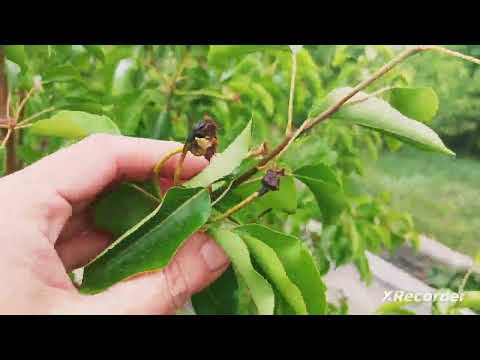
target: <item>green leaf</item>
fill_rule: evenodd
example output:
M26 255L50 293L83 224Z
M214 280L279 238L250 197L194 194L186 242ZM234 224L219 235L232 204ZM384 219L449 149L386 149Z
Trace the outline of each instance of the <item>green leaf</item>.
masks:
M105 59L105 56L102 47L99 45L83 45L87 51L91 54L96 58L102 61L106 60Z
M242 57L248 54L259 51L278 50L288 50L288 45L211 45L209 50L208 59L208 63L215 66L224 67L228 65L232 59L237 59Z
M7 59L15 63L20 66L22 72L26 70L28 66L27 65L27 58L25 53L25 49L24 45L6 45L5 48L5 54Z
M431 121L437 112L439 105L439 101L437 95L433 89L428 87L421 87L417 88L395 88L390 91L390 104L404 115L412 119L427 123Z
M241 237L247 245L252 255L261 268L266 275L269 281L279 292L285 300L292 308L296 314L303 315L307 315L307 309L300 290L289 278L281 261L273 249L260 240L246 234L242 234Z
M343 106L339 111L332 115L332 118L359 125L389 134L405 142L409 143L426 150L439 152L451 155L455 155L452 151L447 148L437 134L427 126L420 122L411 119L405 116L385 101L375 97L371 97L366 100L361 102ZM331 92L323 102L312 110L310 117L314 117L346 95L351 92L352 88L346 87L337 89ZM369 95L361 91L350 100L352 101L364 99Z
M238 285L235 272L231 265L218 279L209 286L200 292L192 296L191 300L196 314L199 315L233 315L237 314L239 305L238 290Z
M69 139L79 139L95 133L99 133L120 134L120 131L114 122L107 117L78 111L60 111L53 116L47 119L36 121L30 128L31 132L38 135L63 137Z
M322 280L313 258L306 246L301 240L295 237L281 233L261 225L253 224L236 227L235 232L241 235L247 234L261 241L273 249L283 265L290 280L300 289L309 314L324 314L326 310L326 288Z
M142 221L119 238L107 249L85 268L82 291L88 293L95 293L103 290L118 282L137 274L161 269L167 266L181 245L208 220L211 211L209 194L206 190L196 189L184 189L176 187L169 190L158 207Z
M251 120L246 127L236 139L226 148L224 152L213 157L209 165L203 171L193 178L182 185L188 188L202 187L206 187L218 180L232 173L241 163L244 158L248 155L251 139Z
M316 165L303 167L295 171L294 176L306 185L313 193L322 212L325 222L330 223L334 222L346 204L345 196L344 194L342 185L335 173L329 166L320 163Z
M241 277L245 283L255 304L260 315L272 315L274 311L274 306L275 302L273 289L270 285L254 268L251 261L248 248L242 239L236 234L227 230L215 228L209 230L210 235L221 245L230 259L236 271L237 275Z
M158 206L158 202L139 191L135 189L129 184L124 183L119 186L104 194L95 202L93 210L95 226L102 230L108 231L116 237L118 237L134 226L154 210Z
M138 128L141 121L145 106L149 99L149 94L146 92L137 91L139 92L132 92L115 98L114 117L116 124L120 127L122 134L129 136L134 136Z

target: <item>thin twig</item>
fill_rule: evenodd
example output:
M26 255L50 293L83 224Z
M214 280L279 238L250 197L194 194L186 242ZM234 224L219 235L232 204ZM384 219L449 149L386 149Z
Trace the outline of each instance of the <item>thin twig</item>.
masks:
M177 148L172 150L163 156L157 164L155 165L154 169L154 173L158 176L164 164L173 156L183 151L183 146Z
M181 172L185 158L187 154L186 147L184 147L181 157L177 165L176 166L174 175L173 184L175 186L179 183Z
M258 191L252 194L228 210L224 213L212 219L212 222L216 222L230 217L231 215L240 210L252 202L261 195Z
M12 128L8 128L7 132L0 146L1 148L5 147L7 143L10 138L13 131Z
M212 202L211 206L213 207L214 206L223 199L223 198L229 191L233 184L233 181L230 182L230 183L222 194L216 198L216 200Z
M34 114L27 118L21 121L16 125L21 125L19 126L26 124L36 118L48 112L50 112L56 110L56 108L54 107L50 107Z
M19 130L17 129L22 129L30 127L34 125L35 124L24 124L26 125L15 126L14 129Z
M21 101L16 111L15 119L18 119L20 115L21 112L29 99L35 90L35 87L32 87L30 91L27 94Z
M430 45L428 46L424 46L424 50L431 50L446 54L455 57L460 58L467 61L480 65L480 59L467 55L461 53L456 51L450 50L450 49L435 45Z
M362 98L354 100L350 100L345 103L345 107L347 105L352 105L357 104L368 100L369 99L373 97L376 97L381 94L391 90L395 88L396 87L390 86L388 86L380 89L367 95Z
M291 75L290 90L288 108L288 120L287 124L286 133L287 136L291 134L292 133L293 119L293 106L294 98L295 84L297 69L297 56L296 52L292 51L292 68Z
M132 183L128 183L128 185L135 189L154 201L160 204L163 201L149 192L137 185Z

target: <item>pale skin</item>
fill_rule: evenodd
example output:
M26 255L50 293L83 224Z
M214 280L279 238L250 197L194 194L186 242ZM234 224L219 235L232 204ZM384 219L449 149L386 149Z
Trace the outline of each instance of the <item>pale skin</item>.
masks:
M151 179L155 164L167 153L182 144L174 142L152 140L98 134L91 136L73 145L44 158L20 171L0 179L0 313L5 314L172 314L186 303L191 296L216 280L229 265L228 259L222 249L204 233L197 233L187 240L170 264L163 270L137 276L117 284L97 295L81 295L68 277L67 272L85 265L110 244L113 240L111 235L95 228L91 220L91 205L97 196L110 186L122 180L138 181ZM187 179L195 175L208 164L206 160L189 154L184 161L180 179ZM164 190L171 186L176 164L181 156L177 154L165 163L161 171L161 185Z

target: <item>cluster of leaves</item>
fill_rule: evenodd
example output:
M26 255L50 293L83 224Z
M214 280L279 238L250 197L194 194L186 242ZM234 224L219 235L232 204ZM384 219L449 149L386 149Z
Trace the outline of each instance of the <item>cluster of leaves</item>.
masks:
M14 103L19 101L32 86L35 90L23 114L25 119L52 107L57 111L33 122L22 134L18 149L22 161L27 164L71 142L96 132L185 141L197 120L208 114L219 123L219 154L213 157L209 166L193 179L162 194L148 196L126 183L105 195L94 205L97 225L118 236L117 240L85 268L81 291L95 293L131 276L165 267L185 240L199 229L209 232L225 250L233 265L215 284L192 298L196 312L202 314L237 313L284 314L320 314L346 311L327 305L325 287L320 276L331 267L354 261L365 280L370 278L365 251L393 250L405 240L417 241L411 218L390 208L387 196L372 198L350 185L350 174L362 172L362 157L375 157L384 140L394 147L400 140L430 151L452 154L435 133L424 124L435 115L439 103L432 89L404 87L410 81L408 68L395 69L379 82L377 90L389 85L388 101L364 92L358 93L323 126L311 130L292 144L275 165L283 171L278 191L270 191L225 219L221 215L259 192L266 169L261 170L254 177L231 189L231 185L267 151L280 143L284 135L289 101L292 54L288 46L6 46L8 81ZM378 46L329 46L294 50L298 67L293 108L293 125L299 127L306 118L313 118L351 91L350 83L368 76L377 65L394 56L392 48ZM116 217L115 212L128 206L129 212ZM151 185L139 184L148 192L156 192Z

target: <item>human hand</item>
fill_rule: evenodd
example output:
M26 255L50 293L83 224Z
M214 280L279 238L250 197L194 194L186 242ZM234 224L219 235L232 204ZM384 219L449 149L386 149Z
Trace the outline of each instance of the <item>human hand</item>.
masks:
M170 264L163 270L137 276L113 286L104 292L96 295L81 295L67 276L67 272L85 265L113 241L111 235L94 228L89 213L90 205L103 190L113 183L123 180L141 181L152 177L154 164L167 152L181 145L175 142L162 141L97 134L44 158L25 169L0 179L0 313L29 314L171 314L184 305L193 293L198 292L219 277L228 266L228 260L222 249L204 233L197 233L186 241ZM186 158L181 173L182 179L188 179L203 169L207 164L206 160L189 154ZM170 186L178 156L173 156L162 168L162 187Z

